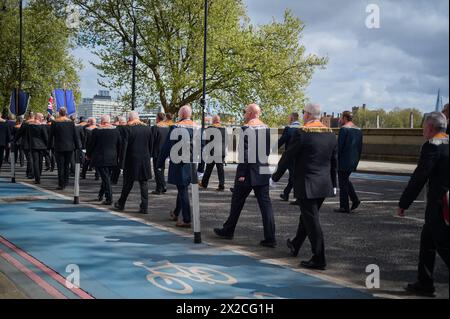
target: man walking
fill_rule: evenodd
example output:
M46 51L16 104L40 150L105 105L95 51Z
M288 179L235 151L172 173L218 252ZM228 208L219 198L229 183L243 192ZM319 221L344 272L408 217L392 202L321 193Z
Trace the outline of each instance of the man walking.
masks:
M112 205L113 201L113 198L111 182L111 175L112 169L118 166L121 153L121 146L122 142L120 134L116 127L110 124L110 117L106 115L101 117L101 125L92 131L91 140L87 148L86 159L90 161L92 166L95 167L101 178L102 182L98 198L101 199L105 196L105 200L102 205Z
M192 109L188 104L180 108L178 116L180 121L174 124L171 128L158 160L157 169L162 171L165 162L171 153L172 147L181 141L182 133L189 137L189 144L187 147L189 154L182 154L183 150L182 148L179 153L180 159L177 159L170 157L170 161L168 179L168 183L176 186L178 192L175 210L170 213L170 219L177 222L175 227L187 228L191 228L191 211L189 197L189 186L191 183L193 156L193 131L196 125L192 120ZM179 139L171 140L171 135L175 130L175 134ZM182 216L182 221L178 219L181 212Z
M352 173L356 171L361 157L363 141L363 137L362 130L353 123L353 114L348 111L344 111L340 119L341 128L339 133L338 142L338 172L340 195L340 208L333 210L338 213L350 213L358 208L361 202L356 193L354 187L349 178ZM349 197L352 202L352 206L349 205Z
M240 141L244 145L238 148L243 150L245 154L240 155L239 163L237 169L233 194L232 198L230 214L223 227L214 229L215 234L219 237L225 239L232 239L241 213L247 198L253 190L256 196L262 217L264 230L264 239L260 243L261 246L272 248L276 248L275 229L275 224L272 205L269 194L270 173L263 171L268 169L268 157L270 153L270 129L260 120L261 112L261 108L255 104L251 104L245 108L245 124L242 128L243 135ZM261 145L265 145L265 153L260 149ZM266 154L265 158L260 157L261 154Z
M58 186L57 190L63 190L68 186L70 173L70 165L74 151L81 149L81 142L77 133L75 125L73 121L67 117L67 111L64 107L59 110L59 116L56 120L52 122L50 130L48 149L50 149L53 144L58 170Z
M427 193L427 203L425 213L425 223L422 230L420 245L418 272L418 280L414 283L407 285L406 290L415 294L427 296L434 296L435 290L433 276L436 253L440 256L448 268L449 262L449 231L448 208L449 184L449 138L446 133L447 121L444 115L439 112L432 112L425 120L423 127L423 134L427 142L423 145L418 165L400 199L398 213L401 217L405 217L405 212L417 198L425 185L428 184Z
M8 146L10 145L11 139L11 133L10 129L6 120L0 117L0 171L1 169L3 164L5 151Z
M129 113L129 120L127 126L127 130L124 148L125 148L124 181L120 199L115 203L114 207L120 211L124 210L127 199L133 187L135 181L138 181L140 185L141 195L141 203L138 213L143 214L148 214L148 181L151 177L150 159L151 157L153 142L151 128L140 120L137 112L134 111Z
M152 155L153 159L153 167L155 176L156 188L151 194L157 195L161 195L167 192L166 186L165 177L165 166L164 164L160 171L157 167L159 157L161 153L163 147L168 137L170 128L168 121L167 121L164 113L158 113L156 119L156 125L152 127L152 133L154 138L153 153Z
M283 133L278 142L278 147L280 148L284 146L285 149L287 149L294 133L300 128L299 115L298 113L292 113L289 117L289 125L284 129ZM289 177L288 184L284 190L282 194L280 194L280 198L284 201L289 201L289 197L293 187L294 170L295 162L292 162L288 170L289 172Z
M202 180L198 185L206 190L208 187L210 178L214 168L216 166L219 180L219 185L216 190L219 192L223 192L225 189L225 179L224 166L226 155L226 134L225 127L222 126L220 117L219 115L215 115L212 120L213 124L207 128L205 132L206 136L211 136L211 140L205 144L215 143L214 144L213 154L209 154L214 157L219 147L220 149L221 158L219 162L213 161L209 161L207 158L206 168ZM220 136L220 141L214 141L214 131L218 131Z
M41 122L45 118L41 113L37 113L34 121L29 123L28 128L28 132L30 140L30 146L32 158L33 168L33 173L35 181L35 184L40 184L41 180L41 176L43 167L43 160L48 143L48 133L47 126Z
M335 134L327 127L320 122L321 112L320 106L316 104L307 104L304 110L304 126L297 130L293 136L288 148L282 156L277 169L272 178L275 182L279 181L294 159L295 161L294 195L299 201L301 215L296 237L292 241L288 239L287 244L293 256L297 256L299 251L305 240L309 238L313 255L309 261L302 261L301 266L306 268L324 270L326 266L324 240L319 218L319 212L325 198L333 196L336 185L337 155L337 144Z

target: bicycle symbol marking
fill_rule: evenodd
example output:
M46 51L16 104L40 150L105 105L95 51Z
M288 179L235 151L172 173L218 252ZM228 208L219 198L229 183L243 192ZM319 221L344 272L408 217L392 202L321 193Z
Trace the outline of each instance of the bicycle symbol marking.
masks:
M214 269L196 266L188 267L175 264L168 261L161 261L157 267L146 266L143 262L134 262L133 265L146 269L150 273L145 277L150 283L159 288L173 293L182 294L192 294L194 290L191 285L190 285L181 279L189 280L200 283L204 283L212 285L218 284L227 285L232 285L238 282L234 277Z

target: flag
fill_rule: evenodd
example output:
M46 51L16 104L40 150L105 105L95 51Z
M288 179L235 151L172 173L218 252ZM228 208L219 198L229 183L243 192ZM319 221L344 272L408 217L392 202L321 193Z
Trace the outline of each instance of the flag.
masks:
M47 110L48 114L52 115L53 113L53 98L51 95L48 102L48 105Z
M72 90L56 89L55 88L54 95L56 103L56 109L58 112L60 108L65 107L67 110L67 115L71 115L76 113L76 109L73 91Z
M30 97L29 94L24 91L21 90L19 94L18 95L18 101L16 97L18 89L14 89L11 94L10 105L10 109L11 113L17 116L21 116L25 114L27 110L29 102Z

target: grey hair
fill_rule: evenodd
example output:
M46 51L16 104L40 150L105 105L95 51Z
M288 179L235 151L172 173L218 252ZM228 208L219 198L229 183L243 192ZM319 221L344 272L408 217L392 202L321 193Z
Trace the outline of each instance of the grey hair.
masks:
M320 119L321 117L321 106L318 104L310 103L305 106L304 111L310 114L312 118L316 119Z
M123 116L118 116L117 120L120 122L126 122L126 118Z
M131 111L133 112L130 112L128 116L129 118L129 120L138 120L140 119L139 114L139 113L135 111Z
M445 132L447 128L447 120L444 114L440 112L431 112L426 118L425 123L430 124L431 124L433 128L437 131L441 132Z
M101 119L101 123L110 123L111 121L111 119L109 115L102 115L100 121Z
M91 125L95 125L97 121L96 118L92 117L88 118L88 123Z

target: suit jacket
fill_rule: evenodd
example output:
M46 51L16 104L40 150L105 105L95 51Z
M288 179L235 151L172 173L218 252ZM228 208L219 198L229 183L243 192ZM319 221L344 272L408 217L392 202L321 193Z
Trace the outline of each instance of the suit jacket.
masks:
M424 144L421 151L421 155L419 160L418 165L411 178L408 185L402 195L399 204L399 208L408 209L418 196L424 187L428 182L427 203L425 218L425 223L443 223L442 213L443 197L449 190L449 139L447 134L439 134Z
M267 159L270 154L270 130L264 123L259 120L253 120L241 128L244 134L243 138L240 139L238 147L239 155L239 163L237 167L235 182L237 184L245 186L264 186L269 185L269 181L271 176L270 174L263 174L262 170L270 168ZM260 144L259 139L264 139L263 144L264 142L265 147L264 154L268 157L266 158L261 158L259 148ZM239 182L240 177L245 177L245 182ZM254 140L249 136L255 136ZM256 155L251 153L256 152ZM242 149L244 153L241 154Z
M31 150L47 150L48 140L48 132L47 125L44 125L40 123L30 123L28 126L28 135L29 133L30 146Z
M340 130L338 140L338 170L343 171L351 172L356 171L357 167L358 167L362 152L363 138L362 130L356 127L355 128L349 127L342 127Z
M160 122L152 127L153 140L154 144L153 147L153 152L152 156L155 161L157 161L159 156L166 141L170 131L170 127L167 122Z
M183 129L189 136L190 141L189 146L189 153L190 161L180 161L179 163L175 163L171 157L170 160L168 176L168 183L173 185L182 186L187 186L191 183L192 179L191 177L192 171L191 171L193 159L193 131L196 126L194 122L189 119L184 119L171 126L169 134L163 147L160 155L158 159L157 169L163 169L165 161L170 155L172 147L182 140L180 135L177 140L171 140L170 136L174 130L179 129ZM180 149L179 155L181 155L181 151Z
M111 125L112 126L100 126L93 130L91 135L90 142L88 146L86 154L91 160L91 165L95 167L116 167L118 166L121 153L122 139L119 132L117 128Z
M81 142L74 123L70 119L63 117L65 118L59 118L52 122L50 130L49 141L48 148L54 148L55 152L69 152L81 149Z
M151 179L152 177L150 165L150 160L152 152L153 140L151 128L147 125L139 121L135 121L127 124L125 143L125 151L124 174L124 178L128 180L139 181L145 181Z
M278 147L280 148L284 146L285 148L286 149L287 149L292 138L292 137L294 134L301 126L299 122L293 122L292 124L286 127L285 128L278 142Z
M9 127L7 122L1 119L0 120L0 147L4 147L8 145L10 143L11 139L11 131Z
M211 151L211 155L215 156L216 150L217 152L219 147L220 148L220 152L222 156L222 163L224 163L224 160L227 154L226 153L226 128L219 124L214 124L210 126L205 130L205 132L206 136L210 136L210 140L209 141L205 141L205 146L211 143L214 143L215 148ZM213 132L217 129L220 134L221 138L220 142L216 143L214 142L215 136L214 138Z
M34 121L27 120L29 121L24 121L18 130L15 135L14 140L17 145L20 140L20 144L23 150L28 151L30 150L30 139L28 126Z
M283 154L276 171L272 177L275 182L280 180L283 175L289 167L290 163L295 160L294 179L294 188L295 198L300 199L319 199L334 196L333 188L337 186L337 143L335 134L328 128L318 121L314 121L305 125L296 131L286 152Z

